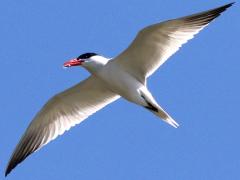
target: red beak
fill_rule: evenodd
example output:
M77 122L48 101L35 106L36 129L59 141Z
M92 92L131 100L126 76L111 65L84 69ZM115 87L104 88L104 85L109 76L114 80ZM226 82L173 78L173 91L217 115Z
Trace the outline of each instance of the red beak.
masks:
M65 62L63 66L65 67L78 66L82 64L82 62L85 62L83 60L79 59L72 59L70 60L66 62Z

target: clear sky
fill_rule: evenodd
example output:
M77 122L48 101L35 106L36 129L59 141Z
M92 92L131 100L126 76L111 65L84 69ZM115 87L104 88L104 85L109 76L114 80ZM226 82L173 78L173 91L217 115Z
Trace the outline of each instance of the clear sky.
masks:
M206 179L217 180L234 180L239 179L240 156L239 131L240 121L239 117L240 91L239 79L240 75L240 58L239 53L240 41L239 4L237 3L205 29L186 45L166 63L149 79L148 86L157 100L176 120L180 125L179 129L174 129L146 110L122 99L117 101L103 109L29 157L10 174L6 179L43 180L75 179L94 180L158 180L162 179L173 180L202 180ZM1 93L0 110L1 114L0 127L1 144L0 159L0 179L4 179L4 172L6 165L13 150L32 118L50 97L84 79L89 75L84 69L78 68L62 69L62 63L85 52L96 52L111 58L118 55L132 40L140 29L151 24L223 5L230 1L198 1L186 0L182 1L152 0L145 1L133 0L109 1L87 0L83 1L73 0L45 0L39 1L13 0L0 2L0 31Z

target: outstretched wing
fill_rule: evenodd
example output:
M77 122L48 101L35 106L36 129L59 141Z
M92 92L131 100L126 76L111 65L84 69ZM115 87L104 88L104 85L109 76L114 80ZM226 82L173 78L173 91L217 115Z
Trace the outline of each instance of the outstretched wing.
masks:
M73 126L79 123L85 119L89 116L102 108L108 104L119 98L119 96L105 88L99 80L93 76L92 76L73 87L63 92L56 95L46 103L30 124L13 153L6 170L5 175L9 174L13 168L14 168L20 163L28 156L32 153L38 150L45 145L58 136L62 134Z
M146 78L149 76L157 69L186 42L194 37L195 33L196 34L205 27L213 20L217 17L234 3L230 3L221 7L207 11L184 17L176 19L170 20L147 27L140 31L135 39L129 47L125 51L115 58L115 63L117 63L143 83L145 83Z

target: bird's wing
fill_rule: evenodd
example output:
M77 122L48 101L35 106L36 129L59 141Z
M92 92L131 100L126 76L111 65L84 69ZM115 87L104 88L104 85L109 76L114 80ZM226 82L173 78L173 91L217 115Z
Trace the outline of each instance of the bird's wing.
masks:
M118 64L128 72L135 76L137 79L143 83L145 83L146 78L149 76L183 45L185 43L189 40L193 38L195 34L196 34L210 23L214 19L234 3L230 3L221 7L207 11L184 17L167 21L149 26L140 31L134 40L127 49L115 58L114 62Z
M62 134L73 126L79 123L85 119L89 116L102 108L108 104L119 98L119 96L108 90L98 79L92 76L87 79L83 81L75 86L63 92L56 95L46 103L30 124L13 153L6 170L6 175L10 173L10 171L32 153L38 150L45 145L58 136Z

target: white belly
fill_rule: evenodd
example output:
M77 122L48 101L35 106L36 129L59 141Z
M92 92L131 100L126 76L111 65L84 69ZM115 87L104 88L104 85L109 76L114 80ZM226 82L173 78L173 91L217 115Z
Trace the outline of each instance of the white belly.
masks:
M138 104L142 104L138 101L142 101L138 91L143 85L138 81L130 74L124 71L124 69L119 68L116 64L112 63L112 64L107 65L98 73L98 77L104 81L108 87L110 89L114 92L118 94L128 100L134 102Z

